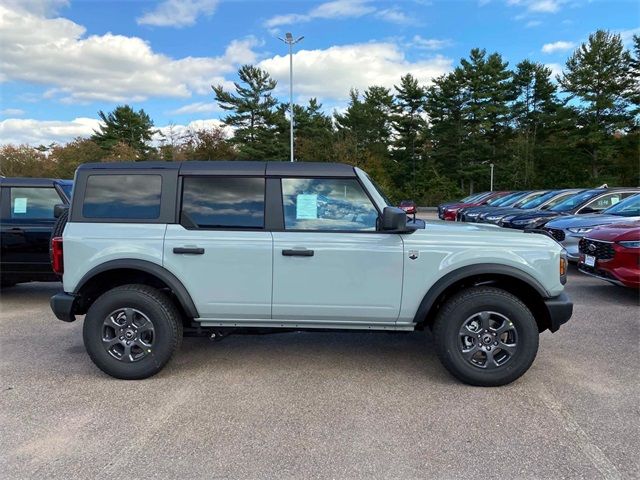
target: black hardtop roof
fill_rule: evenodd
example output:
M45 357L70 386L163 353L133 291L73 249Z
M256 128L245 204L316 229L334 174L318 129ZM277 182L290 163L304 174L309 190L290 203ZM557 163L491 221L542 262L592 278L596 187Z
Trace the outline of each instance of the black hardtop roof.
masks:
M303 177L307 176L340 177L352 177L356 175L353 166L340 163L312 162L244 161L200 161L166 162L143 161L141 162L125 162L91 163L82 164L78 167L78 171L96 170L178 170L180 175L195 175L264 176L293 176Z
M45 178L12 177L4 178L6 177L0 177L0 185L8 187L46 187L51 186L55 183L67 184L71 184L73 180L68 180Z

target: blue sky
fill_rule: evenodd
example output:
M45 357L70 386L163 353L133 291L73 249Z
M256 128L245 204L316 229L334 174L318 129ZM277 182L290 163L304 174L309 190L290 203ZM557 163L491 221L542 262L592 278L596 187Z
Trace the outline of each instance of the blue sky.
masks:
M126 0L0 0L0 55L1 67L0 143L36 143L63 142L79 135L89 135L97 123L97 110L112 110L116 105L126 103L147 110L159 128L175 123L177 129L215 124L223 114L216 108L210 84L232 85L238 67L244 63L258 64L279 81L277 95L286 101L288 89L288 62L285 45L276 38L289 31L306 37L296 48L294 59L296 99L301 102L315 95L329 111L343 107L350 88L376 84L391 87L408 71L427 84L433 77L448 71L475 46L498 52L512 65L525 58L540 61L558 72L573 49L598 27L619 32L628 43L633 33L640 33L640 1L511 0L471 0L465 1L407 0L385 1L349 0L318 1L181 0L146 1Z

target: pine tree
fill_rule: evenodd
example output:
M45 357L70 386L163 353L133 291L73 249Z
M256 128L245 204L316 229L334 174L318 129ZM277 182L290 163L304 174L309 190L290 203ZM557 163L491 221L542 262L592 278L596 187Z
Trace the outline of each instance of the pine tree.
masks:
M135 157L128 160L146 159L154 150L150 145L153 135L158 131L153 129L154 123L146 112L142 109L137 112L127 105L116 107L114 111L107 114L100 110L98 114L102 122L91 138L95 142L103 149L110 151L117 147L122 152L120 145L126 145Z
M423 141L420 137L426 129L426 121L424 116L426 97L426 91L410 73L401 78L400 86L394 86L396 92L392 120L392 126L395 134L393 156L394 160L400 163L403 173L412 179L413 197L416 193L416 178L419 168L418 161L423 151Z
M236 93L226 92L221 85L211 87L215 93L215 98L221 108L227 111L232 112L223 119L224 124L234 129L234 142L237 146L241 158L259 160L285 159L288 154L288 149L282 138L284 111L277 108L278 102L272 93L278 83L266 71L251 65L243 65L238 72L240 82L234 82Z
M629 74L631 59L629 52L624 49L620 36L603 30L599 30L589 36L588 41L582 44L567 61L565 71L558 78L559 83L569 95L569 99L578 99L576 107L580 114L579 124L582 140L579 146L588 156L593 180L597 181L615 154L613 136L616 132L630 128L632 124L632 116L629 110L629 101L628 94L632 85L632 80Z

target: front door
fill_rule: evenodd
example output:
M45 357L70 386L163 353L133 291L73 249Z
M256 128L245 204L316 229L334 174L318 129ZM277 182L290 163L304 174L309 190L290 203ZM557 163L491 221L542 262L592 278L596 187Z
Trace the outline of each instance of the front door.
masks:
M184 177L180 224L167 226L164 248L164 266L181 280L193 299L201 319L224 322L268 321L271 317L272 271L272 234L264 229L264 206L265 178L239 177Z
M403 243L401 235L375 232L378 212L357 179L305 178L282 178L282 191L284 214L284 232L273 232L273 320L298 325L347 327L365 323L387 326L393 325L399 315L402 287L403 267Z

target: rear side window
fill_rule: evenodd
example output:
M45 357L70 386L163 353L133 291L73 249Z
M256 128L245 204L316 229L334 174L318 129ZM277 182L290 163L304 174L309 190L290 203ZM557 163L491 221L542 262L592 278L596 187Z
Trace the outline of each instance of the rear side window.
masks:
M203 177L184 177L183 186L181 221L182 225L198 228L264 228L265 193L265 178Z
M151 175L141 174L139 175L92 175L88 177L82 210L84 218L133 219L157 219L160 215L162 180L161 175Z
M11 206L10 210L12 219L54 219L54 205L64 203L54 188L44 187L34 188L11 187Z

